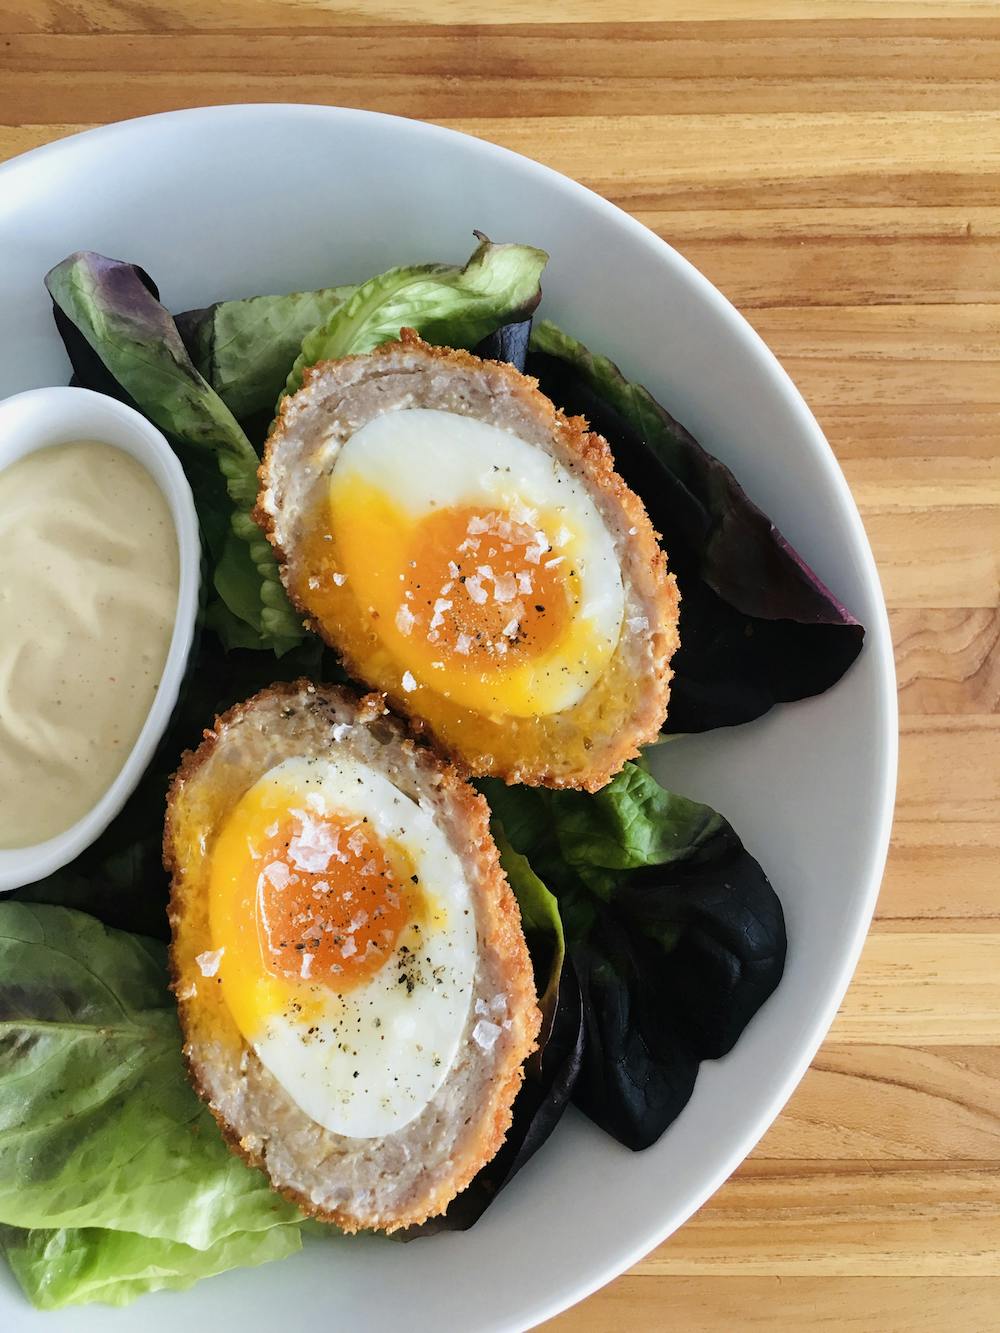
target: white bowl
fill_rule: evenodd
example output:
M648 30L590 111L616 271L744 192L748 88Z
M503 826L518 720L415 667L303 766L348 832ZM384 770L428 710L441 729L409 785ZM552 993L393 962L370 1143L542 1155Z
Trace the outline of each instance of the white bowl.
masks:
M172 635L161 678L147 716L134 745L112 783L87 814L63 832L43 842L19 848L0 850L0 892L36 881L71 861L100 835L123 806L151 760L173 710L190 651L198 608L200 549L198 523L191 491L180 463L164 436L141 415L121 402L88 390L60 386L26 391L0 402L0 471L29 454L48 447L77 440L97 440L119 448L137 460L151 475L168 503L177 535L179 558L178 602Z
M866 649L842 681L822 697L777 709L754 724L659 746L652 759L659 777L726 814L772 878L786 911L790 949L785 979L726 1059L703 1065L691 1103L657 1145L634 1156L575 1113L564 1118L552 1138L472 1230L402 1246L371 1237L313 1245L283 1263L228 1274L180 1294L147 1297L129 1312L92 1308L45 1316L30 1313L11 1282L0 1293L0 1325L26 1333L114 1333L139 1326L151 1333L238 1323L244 1333L336 1327L363 1333L403 1327L409 1333L522 1329L569 1306L629 1266L689 1217L727 1177L770 1125L810 1062L841 1001L870 922L884 863L895 783L896 719L890 638L876 571L858 514L833 454L795 387L754 331L692 266L638 223L581 186L503 149L435 127L357 111L272 105L186 111L115 125L32 152L0 170L0 391L53 382L67 373L41 281L46 269L83 246L143 264L174 311L226 297L353 282L394 264L468 256L475 227L500 240L523 240L551 251L542 310L644 383L719 457L867 627Z

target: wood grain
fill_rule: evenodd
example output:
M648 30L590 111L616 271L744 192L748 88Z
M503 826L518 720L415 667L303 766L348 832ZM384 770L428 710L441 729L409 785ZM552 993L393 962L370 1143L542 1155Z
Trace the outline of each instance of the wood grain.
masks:
M900 789L893 843L875 925L840 1015L808 1075L757 1151L692 1221L629 1274L550 1324L553 1331L843 1329L848 1333L1000 1330L1000 326L1000 4L941 0L730 0L569 0L557 9L517 0L487 11L472 0L214 0L0 0L0 159L102 121L180 106L255 99L335 102L435 120L523 151L599 189L689 256L752 320L803 389L844 466L880 562L896 647L902 717Z

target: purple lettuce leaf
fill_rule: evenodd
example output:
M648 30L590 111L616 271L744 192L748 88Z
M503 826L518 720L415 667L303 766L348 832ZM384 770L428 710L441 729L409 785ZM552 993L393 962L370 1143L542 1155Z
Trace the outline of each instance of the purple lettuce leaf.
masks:
M728 468L710 455L643 387L627 381L615 365L549 323L535 324L526 370L538 378L542 390L567 412L582 415L610 442L618 471L643 500L654 526L660 531L681 591L680 648L674 659L674 681L666 732L697 732L751 720L779 703L819 694L837 682L861 651L865 630L800 557L765 514L748 497Z

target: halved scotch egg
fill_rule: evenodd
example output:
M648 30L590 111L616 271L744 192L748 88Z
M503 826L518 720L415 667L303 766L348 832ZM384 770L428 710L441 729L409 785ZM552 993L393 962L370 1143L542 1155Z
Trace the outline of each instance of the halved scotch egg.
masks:
M579 418L567 418L514 367L427 345L406 329L400 339L368 354L313 366L299 392L285 400L266 447L256 517L276 549L288 595L316 630L339 652L353 676L388 695L395 708L421 723L471 774L499 776L510 782L599 789L658 732L667 711L671 657L677 645L678 594L644 507L615 472L608 445Z
M506 1135L525 1060L536 1042L540 1018L517 904L499 864L485 800L387 713L382 699L302 682L272 687L217 720L197 751L186 755L169 793L164 856L171 875L172 968L190 1076L235 1151L267 1173L272 1184L307 1212L351 1231L364 1227L392 1231L438 1214L494 1154Z

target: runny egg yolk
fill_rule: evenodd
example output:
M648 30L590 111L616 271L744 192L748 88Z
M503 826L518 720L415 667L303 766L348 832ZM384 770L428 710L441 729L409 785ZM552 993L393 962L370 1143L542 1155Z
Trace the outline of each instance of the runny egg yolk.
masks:
M330 491L328 518L318 513L305 547L307 578L304 600L322 621L338 624L349 639L358 614L372 627L385 655L385 665L367 673L380 683L410 692L421 686L467 709L526 717L558 711L596 682L614 651L619 625L608 634L585 603L579 565L579 539L569 515L528 510L521 504L434 505L418 515L409 513L383 488L355 475L336 480Z
M292 813L267 829L267 835L258 845L260 859L254 892L259 945L264 968L276 976L321 982L336 990L348 990L380 968L391 954L408 917L407 905L383 849L364 834L361 826L338 815L315 816Z
M431 511L413 527L401 588L401 598L395 619L397 629L418 641L425 640L437 655L466 660L472 670L509 670L520 661L541 656L560 640L568 619L571 593L562 569L566 559L553 555L546 534L501 512L466 506Z
M439 924L407 855L395 842L378 840L365 817L310 806L310 794L290 793L274 783L252 788L235 807L218 836L210 869L210 926L214 952L207 966L219 977L225 1001L244 1037L253 1042L275 1014L308 1019L313 1008L365 984L399 949L419 945L422 929Z

